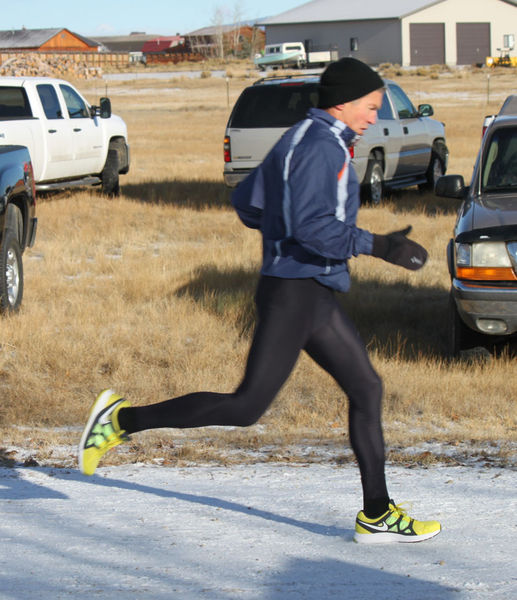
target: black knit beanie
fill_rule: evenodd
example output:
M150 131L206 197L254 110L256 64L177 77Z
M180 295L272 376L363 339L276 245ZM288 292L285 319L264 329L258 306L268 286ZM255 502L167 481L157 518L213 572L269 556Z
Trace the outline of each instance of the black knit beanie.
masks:
M381 77L374 70L364 63L354 58L346 57L330 64L321 75L319 87L319 98L318 107L323 109L355 100L383 87L384 83Z

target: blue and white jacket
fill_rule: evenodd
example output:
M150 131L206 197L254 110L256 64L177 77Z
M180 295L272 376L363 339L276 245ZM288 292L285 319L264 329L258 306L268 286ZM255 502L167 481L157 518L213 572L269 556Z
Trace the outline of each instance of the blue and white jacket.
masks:
M313 108L308 111L306 119L289 129L274 146L261 164L237 187L232 196L232 203L241 219L248 227L260 229L263 239L263 257L262 274L282 278L313 278L324 285L340 291L347 291L351 285L347 262L350 257L372 252L373 237L371 233L356 226L357 213L360 204L358 179L350 162L350 154L347 147L356 135L351 129L322 110Z

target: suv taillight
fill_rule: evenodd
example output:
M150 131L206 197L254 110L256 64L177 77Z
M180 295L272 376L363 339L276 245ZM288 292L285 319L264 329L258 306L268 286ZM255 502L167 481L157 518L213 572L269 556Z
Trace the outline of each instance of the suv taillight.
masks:
M231 162L231 149L230 138L231 137L227 136L224 139L223 148L224 158L224 162L226 163Z

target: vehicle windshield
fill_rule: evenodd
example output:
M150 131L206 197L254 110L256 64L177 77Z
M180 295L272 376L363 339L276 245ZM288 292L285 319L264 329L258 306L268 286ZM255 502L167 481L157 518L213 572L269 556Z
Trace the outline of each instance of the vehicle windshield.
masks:
M505 128L496 129L488 143L484 154L482 170L482 192L517 192L517 127L503 127Z

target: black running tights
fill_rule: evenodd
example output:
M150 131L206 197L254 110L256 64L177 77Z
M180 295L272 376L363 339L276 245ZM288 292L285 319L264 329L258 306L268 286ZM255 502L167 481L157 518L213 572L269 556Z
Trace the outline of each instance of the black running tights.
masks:
M337 301L333 291L311 279L285 279L261 276L257 290L256 297L258 320L250 350L243 380L234 393L196 392L148 406L122 409L119 414L120 426L129 433L156 428L189 428L215 425L248 426L254 424L268 408L293 369L302 349L336 380L349 399L349 424L351 444L359 464L365 505L388 500L384 471L384 446L381 422L382 382L372 366L365 347L354 326Z

